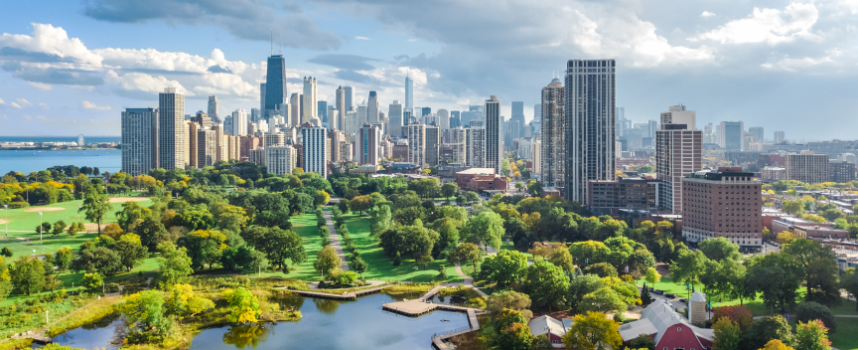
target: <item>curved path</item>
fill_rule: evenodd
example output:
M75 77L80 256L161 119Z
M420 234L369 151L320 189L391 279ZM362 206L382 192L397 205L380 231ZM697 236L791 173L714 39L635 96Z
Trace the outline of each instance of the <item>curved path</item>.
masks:
M349 271L348 262L345 256L339 235L336 231L332 218L329 211L323 211L323 215L326 221L327 226L329 230L329 238L330 244L334 249L337 253L342 261L341 270L345 271Z

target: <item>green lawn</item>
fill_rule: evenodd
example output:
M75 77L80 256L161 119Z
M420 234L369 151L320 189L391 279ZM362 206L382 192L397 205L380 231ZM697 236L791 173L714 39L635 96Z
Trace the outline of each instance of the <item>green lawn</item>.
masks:
M413 259L403 260L402 264L397 267L393 266L392 260L385 255L376 238L371 236L369 216L359 216L352 213L343 215L351 237L362 256L369 266L364 276L366 279L421 282L429 282L436 281L439 266L444 263L449 282L460 282L464 280L455 272L455 266L447 263L445 259L436 260L428 266L426 270L416 266Z
M832 346L841 350L858 350L858 319L854 318L836 318L837 326L837 332L829 335L829 339L832 343Z
M316 225L316 217L315 212L291 217L292 228L303 240L303 245L308 257L307 261L296 266L290 266L290 272L284 277L306 280L318 280L319 276L312 265L316 259L317 252L323 248L321 244L322 240L319 235L319 231ZM280 271L268 274L284 276Z
M27 211L27 209L38 210L39 206L29 208L13 209L8 210L8 221L9 239L0 239L0 247L7 246L13 251L14 256L31 255L35 249L35 254L39 255L49 252L54 252L64 246L68 246L76 250L79 245L96 237L95 233L77 235L73 238L64 233L56 236L46 233L42 235L42 244L39 243L39 234L36 229L40 222L38 211ZM77 213L78 205L82 204L83 200L76 200L67 202L51 204L43 207L56 207L65 209L58 211L43 211L42 221L52 223L62 219L67 224L80 221L85 223L82 213ZM112 203L113 210L108 213L103 222L107 223L116 221L115 212L121 210L121 203ZM7 229L6 224L0 224L0 235L5 235ZM6 214L5 210L0 210L0 220L6 220ZM150 205L151 201L147 200L139 203L144 206ZM21 240L15 237L26 238L30 241Z

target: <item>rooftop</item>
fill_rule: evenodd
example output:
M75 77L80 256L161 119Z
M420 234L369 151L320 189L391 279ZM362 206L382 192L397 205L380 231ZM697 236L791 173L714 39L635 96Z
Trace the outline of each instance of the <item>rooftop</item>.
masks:
M465 170L458 172L456 173L458 174L495 174L495 169L493 168L473 168Z

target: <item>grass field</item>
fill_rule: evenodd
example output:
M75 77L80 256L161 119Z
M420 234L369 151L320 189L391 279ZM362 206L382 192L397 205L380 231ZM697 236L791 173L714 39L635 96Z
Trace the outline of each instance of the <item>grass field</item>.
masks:
M302 237L305 250L308 257L308 261L296 266L290 266L291 270L285 277L306 280L316 280L320 277L315 270L313 265L316 259L317 252L323 248L321 242L323 241L319 235L319 231L316 225L316 217L315 213L310 213L292 217L291 220L293 229L298 235Z
M832 346L841 350L858 350L858 318L837 318L837 332L829 335L829 339L832 343Z
M72 238L66 233L54 236L49 233L42 234L42 244L39 243L39 233L35 230L40 222L38 208L63 208L63 210L55 211L43 211L42 221L52 223L62 219L67 224L74 222L87 222L83 217L83 213L78 213L78 205L82 204L83 200L76 200L67 202L51 204L46 206L37 206L19 209L9 209L8 214L8 222L9 239L0 239L0 247L7 246L13 251L14 256L27 255L33 254L34 248L36 256L49 252L54 252L64 246L68 246L76 250L79 245L88 240L95 239L97 233L79 234ZM121 209L121 203L112 203L113 208L104 219L105 223L116 222L115 213ZM7 229L6 224L0 224L0 235L5 235ZM6 214L5 210L0 210L0 220L6 220ZM138 203L144 206L150 205L151 201L147 200ZM25 238L29 241L22 240L17 238Z
M394 267L391 259L385 255L376 238L371 236L369 216L359 216L351 213L343 215L351 238L360 252L362 258L368 263L368 268L364 276L367 279L401 281L428 282L436 281L439 266L443 264L447 273L449 282L461 282L464 280L455 272L455 266L450 264L444 259L436 260L424 270L414 264L414 259L405 259L400 266Z

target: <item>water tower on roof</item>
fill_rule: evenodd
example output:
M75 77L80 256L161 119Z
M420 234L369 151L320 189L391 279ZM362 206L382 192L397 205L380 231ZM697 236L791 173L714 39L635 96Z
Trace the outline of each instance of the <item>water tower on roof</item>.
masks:
M85 139L84 135L81 134L77 136L77 142L78 146L83 147L85 146Z

